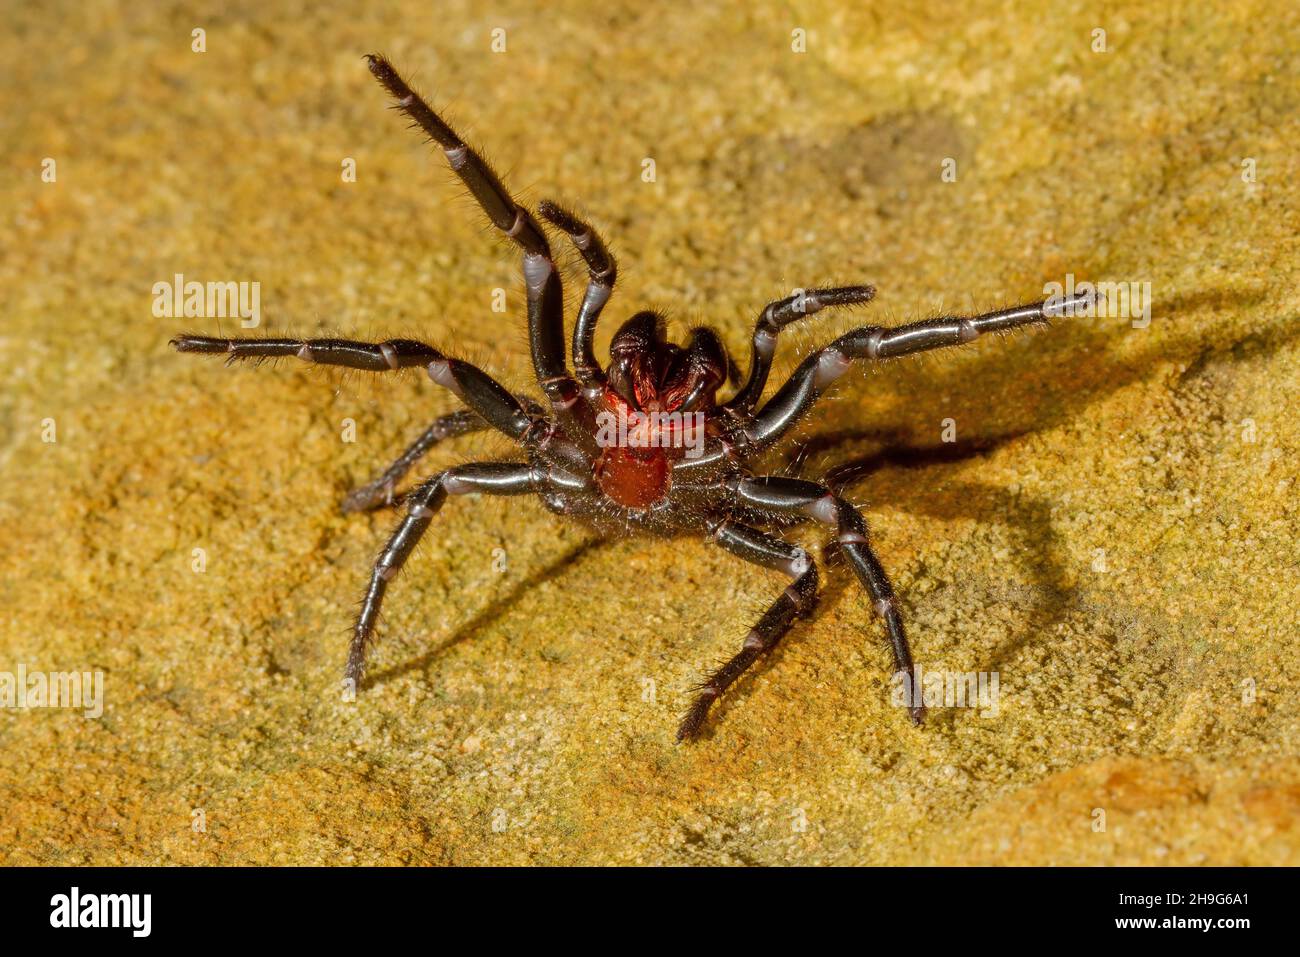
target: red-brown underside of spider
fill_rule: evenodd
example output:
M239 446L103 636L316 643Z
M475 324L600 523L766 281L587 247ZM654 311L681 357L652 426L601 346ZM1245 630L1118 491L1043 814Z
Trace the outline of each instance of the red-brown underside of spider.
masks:
M603 450L595 466L595 480L601 491L613 501L627 508L646 508L666 497L671 481L671 467L668 451L680 451L659 448L635 449L614 446Z
M599 489L615 503L628 508L644 509L665 498L671 488L672 464L685 456L689 442L685 432L697 418L706 420L715 407L715 392L725 378L723 354L713 346L713 336L697 329L686 348L662 339L662 320L645 312L629 321L616 335L611 350L614 356L600 404L602 412L629 423L629 441L605 447L595 462L594 477ZM672 417L658 418L659 413L680 413Z

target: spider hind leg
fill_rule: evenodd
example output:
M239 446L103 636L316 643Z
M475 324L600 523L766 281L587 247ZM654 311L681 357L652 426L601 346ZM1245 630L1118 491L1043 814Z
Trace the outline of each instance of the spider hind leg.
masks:
M816 601L819 580L815 562L803 549L755 528L728 521L722 523L713 533L714 540L724 548L749 562L786 573L794 580L760 618L745 638L740 651L708 676L696 690L696 696L679 726L677 737L678 742L695 737L700 731L714 702L760 658L771 651L791 627L798 616L811 610Z

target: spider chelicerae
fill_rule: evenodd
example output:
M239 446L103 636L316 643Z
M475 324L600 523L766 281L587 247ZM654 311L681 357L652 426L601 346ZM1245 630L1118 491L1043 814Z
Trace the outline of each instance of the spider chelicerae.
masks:
M612 337L608 366L601 367L592 348L598 319L615 286L616 263L594 228L553 202L541 202L536 211L575 246L589 270L589 281L576 317L571 341L572 374L565 363L563 290L546 234L534 216L512 198L497 175L380 56L369 55L368 67L406 115L436 143L490 220L521 249L532 365L545 403L513 394L479 368L419 341L398 338L376 343L338 339L220 338L181 334L170 341L181 352L225 355L230 360L292 356L308 362L382 373L420 365L465 406L438 418L378 477L345 497L343 510L353 512L399 504L407 511L377 559L354 627L344 677L355 689L361 682L385 592L450 494L537 495L551 512L576 517L607 533L641 532L666 536L695 531L744 560L788 575L792 582L751 628L737 653L700 683L676 734L680 741L700 732L712 704L814 606L819 584L817 564L807 552L778 534L793 523L810 519L831 530L830 548L838 550L868 593L887 633L896 672L914 680L914 664L893 588L869 541L868 527L860 511L826 485L793 477L754 474L752 467L809 414L821 395L858 360L879 361L972 342L982 335L1046 322L1094 302L1084 293L974 316L934 318L893 328L869 325L851 330L806 357L773 396L762 401L779 335L786 326L826 308L868 303L876 292L870 285L812 289L767 304L756 322L748 375L726 402L716 398L735 370L718 335L706 327L693 328L684 346L666 340L663 318L650 310L634 314ZM398 496L398 482L426 452L444 439L493 428L518 443L523 461L471 462L440 471ZM910 719L921 724L924 708L909 706Z

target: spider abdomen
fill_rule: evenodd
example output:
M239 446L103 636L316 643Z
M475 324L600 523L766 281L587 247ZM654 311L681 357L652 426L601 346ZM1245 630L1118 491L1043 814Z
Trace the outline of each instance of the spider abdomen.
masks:
M603 449L595 464L594 475L598 487L609 499L626 508L644 509L665 498L671 483L671 464L665 449L613 446Z

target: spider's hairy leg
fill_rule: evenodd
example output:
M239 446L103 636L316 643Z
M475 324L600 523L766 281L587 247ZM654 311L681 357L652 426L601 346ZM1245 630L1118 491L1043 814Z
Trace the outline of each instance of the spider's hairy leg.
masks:
M370 71L396 101L396 106L412 120L435 142L442 148L453 171L465 184L491 221L525 252L549 257L550 249L544 234L527 210L515 203L497 175L488 165L401 77L385 58L373 54L366 57Z
M542 201L538 206L539 214L567 235L584 259L589 270L589 283L576 319L572 337L571 352L575 375L590 399L605 385L605 374L593 351L594 334L600 313L612 294L617 278L617 266L616 261L595 229L568 210L551 201Z
M1031 325L1048 324L1052 318L1071 315L1096 303L1095 294L1085 293L1066 299L1052 299L970 317L948 317L924 320L893 328L866 326L851 330L805 359L785 383L743 430L754 451L769 447L784 436L807 412L828 387L848 370L855 359L886 360L936 349L967 344L988 333L1003 332Z
M445 440L486 430L490 427L483 418L470 409L460 409L437 417L403 453L374 480L351 491L342 502L343 513L350 513L391 506L402 500L394 497L395 487L415 463L434 447ZM544 416L543 409L527 396L516 396L521 403L536 419Z
M747 414L757 405L768 379L779 333L791 323L830 307L863 304L874 298L876 290L872 285L853 286L805 290L785 298L768 303L757 320L753 337L750 369L746 382L734 396L724 404L725 408Z
M417 461L436 445L447 439L487 429L488 425L483 419L469 409L459 409L436 418L406 450L380 475L370 482L351 491L344 499L341 509L346 513L364 511L393 504L396 485Z
M677 740L681 741L695 736L704 724L711 706L755 661L775 647L799 615L810 610L817 598L818 576L815 562L804 550L765 532L727 520L721 523L713 532L713 540L732 553L752 563L788 574L794 581L761 617L746 637L739 652L709 676L699 687L696 696L678 729Z
M585 480L554 469L539 468L525 463L497 462L479 462L453 467L435 475L423 483L407 497L407 513L376 560L354 629L344 676L358 688L364 673L366 653L372 641L381 606L388 584L400 570L448 496L475 493L498 495L525 495L559 489L585 488Z
M269 357L294 357L308 362L374 371L394 371L402 368L424 365L435 382L453 392L485 422L516 441L524 442L534 421L517 398L483 371L465 361L446 357L432 346L412 340L392 339L379 343L334 339L237 339L205 337L185 334L172 339L171 343L178 351L227 356L229 360Z
M328 338L310 339L280 338L221 338L182 334L172 338L169 343L179 352L226 356L229 363L244 359L291 357L318 364L338 366L368 371L386 372L414 366L422 366L442 357L438 350L422 342L405 339L392 339L377 343Z
M544 232L526 208L516 203L492 169L398 74L384 58L370 54L365 58L373 75L396 100L396 105L442 148L453 171L462 180L494 225L523 250L523 270L527 291L530 347L537 380L557 408L557 414L566 415L572 393L577 393L576 383L568 376L564 354L563 299L561 285Z
M893 588L880 562L871 547L866 523L858 509L823 485L803 480L776 476L728 478L724 484L734 495L737 503L775 515L800 515L812 518L833 529L835 534L834 542L848 560L861 584L871 597L876 614L883 619L891 646L895 673L902 672L908 676L909 687L915 687L914 664ZM924 708L916 704L909 709L911 720L918 725L923 721Z
M433 381L452 392L492 427L518 442L526 443L536 420L528 411L520 400L489 375L470 363L457 359L444 357L428 363L428 374Z

